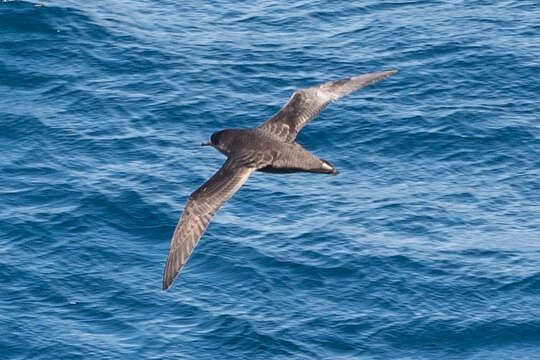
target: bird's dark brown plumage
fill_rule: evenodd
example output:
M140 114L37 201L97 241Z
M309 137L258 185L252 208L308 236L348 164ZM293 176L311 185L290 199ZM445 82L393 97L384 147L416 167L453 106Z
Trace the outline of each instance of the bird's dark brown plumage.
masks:
M294 141L299 131L331 102L372 83L394 74L397 70L392 70L357 76L322 84L295 92L281 110L257 128L224 130L213 134L210 142L202 145L211 145L227 156L227 160L217 173L213 176L190 196L172 238L163 277L163 291L170 286L186 262L216 212L247 180L253 171L280 173L300 172L325 173L335 175L339 172L327 161L316 157Z

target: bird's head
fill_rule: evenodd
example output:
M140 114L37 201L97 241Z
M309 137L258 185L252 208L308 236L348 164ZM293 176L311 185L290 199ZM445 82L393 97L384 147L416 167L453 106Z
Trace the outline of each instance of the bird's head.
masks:
M230 147L234 139L234 130L224 130L213 133L209 141L201 144L203 146L212 146L214 147L224 154L228 156L230 152Z

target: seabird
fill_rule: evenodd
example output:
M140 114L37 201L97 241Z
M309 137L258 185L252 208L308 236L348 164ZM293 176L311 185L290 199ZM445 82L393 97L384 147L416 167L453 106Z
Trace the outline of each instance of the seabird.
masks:
M303 127L314 118L330 103L361 88L394 74L398 71L391 70L361 75L336 81L332 81L294 92L287 103L272 117L258 127L246 129L228 129L216 132L211 137L210 141L200 144L212 146L225 155L227 159L221 168L203 185L191 194L173 234L163 276L163 291L168 289L184 265L218 209L232 197L254 171L273 173L311 172L335 175L339 173L329 162L314 155L295 142L296 136Z

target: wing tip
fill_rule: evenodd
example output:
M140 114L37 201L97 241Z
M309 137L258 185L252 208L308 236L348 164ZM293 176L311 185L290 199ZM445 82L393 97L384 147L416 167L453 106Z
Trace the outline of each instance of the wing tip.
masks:
M397 69L394 69L385 71L387 74L386 76L390 76L394 75L400 71Z
M166 291L169 289L176 279L179 273L178 271L176 274L168 273L167 272L163 275L162 290L162 291Z
M357 90L364 87L379 81L393 75L399 71L396 69L386 70L377 72L358 75L353 77L345 80L354 81L352 82L357 84L354 90ZM343 80L336 82L337 83L343 82Z
M390 70L385 70L371 74L372 75L380 79L386 78L386 77L394 75L397 73L398 73L398 69L392 69ZM370 74L366 74L369 75L371 75Z
M171 280L166 271L163 276L162 287L162 291L166 291L171 285L174 280ZM167 270L166 268L165 271Z
M181 265L176 271L174 266L173 265L175 262L175 258L174 253L170 253L167 259L167 261L164 269L162 285L162 291L166 291L172 284L174 282L180 271Z
M174 282L174 278L171 279L166 272L163 276L162 289L162 291L167 291L168 289L172 284Z
M386 77L391 76L397 73L398 71L398 69L391 69L389 70L384 70L376 72L363 74L355 76L354 75L355 78L368 77L372 78L381 79Z

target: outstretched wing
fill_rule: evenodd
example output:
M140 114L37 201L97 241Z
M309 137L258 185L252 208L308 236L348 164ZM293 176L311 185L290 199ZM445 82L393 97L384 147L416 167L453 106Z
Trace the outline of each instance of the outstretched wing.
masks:
M166 290L172 283L180 271L182 267L187 261L198 241L203 234L214 215L223 204L234 195L239 188L243 185L255 169L246 167L240 165L234 160L228 159L216 174L215 174L189 197L182 215L177 225L172 238L163 277L163 290Z
M281 108L279 112L262 124L258 128L275 136L286 142L293 142L302 127L318 115L329 103L338 99L359 89L396 73L398 70L391 70L361 75L341 80L328 82L309 88L296 91L285 105Z

